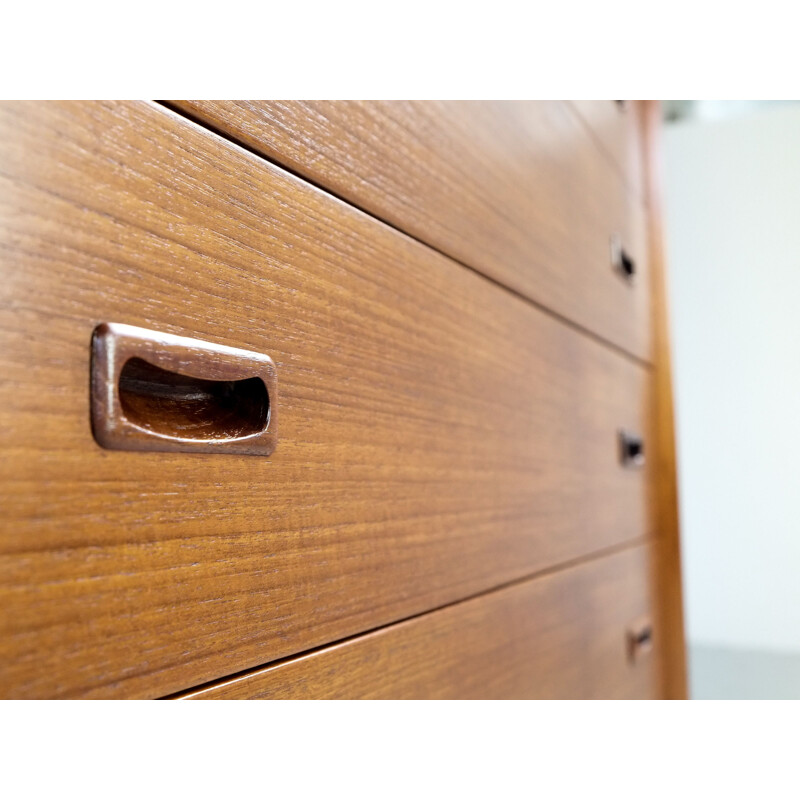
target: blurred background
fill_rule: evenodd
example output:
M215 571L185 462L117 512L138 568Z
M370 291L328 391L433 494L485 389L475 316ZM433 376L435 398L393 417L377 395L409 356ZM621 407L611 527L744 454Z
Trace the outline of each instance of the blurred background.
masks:
M676 101L664 103L664 139L665 217L669 273L686 625L692 698L800 698L800 102Z

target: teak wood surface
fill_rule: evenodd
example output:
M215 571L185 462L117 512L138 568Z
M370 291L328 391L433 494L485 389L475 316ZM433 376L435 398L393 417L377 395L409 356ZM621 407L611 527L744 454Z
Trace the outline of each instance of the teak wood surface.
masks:
M165 695L424 612L576 558L656 533L649 470L622 469L618 461L618 428L650 433L649 369L563 323L477 274L161 107L143 103L0 104L0 270L0 429L2 437L0 547L0 695L20 697L148 697ZM272 456L104 451L91 436L89 396L90 342L95 326L110 320L271 355L280 388L280 443Z
M651 255L653 267L654 317L653 322L656 363L653 373L654 472L656 491L656 512L659 523L659 535L662 540L657 570L660 623L664 645L665 697L672 699L685 699L688 695L688 687L682 589L677 469L672 382L672 364L669 332L668 287L663 223L662 188L660 153L661 109L657 100L644 103L646 167L645 189L648 197Z
M643 359L651 359L651 311L645 214L640 195L632 191L612 158L622 158L626 147L638 149L639 141L622 135L637 111L619 111L614 101L598 103L608 114L590 104L581 114L572 104L561 102L502 102L180 101L172 104L343 198ZM617 232L636 263L637 277L630 286L610 268L610 237ZM609 114L621 117L621 128L609 124ZM613 157L602 150L609 141L614 148ZM587 125L587 114L601 142Z
M627 633L650 617L654 606L651 547L637 547L483 595L337 645L189 693L191 699L646 699L662 696L659 629L654 627L652 651L631 654Z
M609 155L633 193L647 203L650 199L645 184L647 150L645 133L647 101L617 101L579 100L570 102L577 110L604 151Z

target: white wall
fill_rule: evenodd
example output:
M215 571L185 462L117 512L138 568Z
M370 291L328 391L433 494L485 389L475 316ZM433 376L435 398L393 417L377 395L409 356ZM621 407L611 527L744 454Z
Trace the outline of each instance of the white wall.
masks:
M679 123L665 129L666 218L671 308L687 631L689 642L752 650L800 651L800 107L792 105L758 111L728 119Z

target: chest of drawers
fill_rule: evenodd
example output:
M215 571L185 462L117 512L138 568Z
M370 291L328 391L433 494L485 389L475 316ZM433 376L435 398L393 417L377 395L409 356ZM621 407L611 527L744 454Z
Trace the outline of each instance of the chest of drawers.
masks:
M186 103L0 104L0 245L3 251L0 314L1 517L0 524L0 694L7 697L681 697L684 685L670 396L657 205L649 158L654 109L643 103ZM214 346L266 354L274 365L274 451L266 453L107 449L92 434L92 334L104 322L200 340ZM646 448L643 466L620 432ZM175 400L174 383L152 401Z

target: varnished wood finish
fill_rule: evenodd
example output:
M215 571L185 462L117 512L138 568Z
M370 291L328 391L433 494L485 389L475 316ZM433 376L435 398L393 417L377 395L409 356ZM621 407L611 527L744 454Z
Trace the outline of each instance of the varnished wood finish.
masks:
M51 104L0 104L0 376L0 506L0 607L0 696L157 696L173 692L414 615L566 561L652 533L648 472L619 467L617 429L648 430L648 370L437 253L165 110L142 103ZM271 355L280 380L280 444L271 457L104 451L91 438L89 400L90 336L96 325L111 320Z
M636 196L646 201L647 195L644 178L645 174L645 157L644 134L646 103L641 101L624 101L593 100L571 102L601 147L609 156L615 164L620 174Z
M660 152L661 110L658 101L649 101L645 108L645 131L648 160L646 191L648 197L651 251L651 260L654 266L654 335L656 359L654 374L654 444L657 457L653 466L656 479L656 500L659 536L664 540L660 552L658 576L658 593L664 642L665 676L665 697L684 700L688 695L681 567L676 448L675 443L671 356L663 216Z
M95 329L92 339L92 391L91 398L92 430L98 443L110 449L190 452L241 453L266 456L271 454L277 442L277 384L274 365L269 356L126 325L103 323Z
M599 146L574 107L564 102L285 102L181 101L178 107L436 248L568 318L642 359L650 359L650 298L644 214L639 197L630 192L615 164ZM610 238L617 232L638 265L637 280L630 286L610 268ZM619 114L613 102L607 102L613 113Z
M187 694L191 699L428 698L448 699L651 698L661 695L659 630L653 630L651 652L640 646L631 659L628 635L632 625L641 635L644 619L652 610L650 548L639 547L490 593L347 642Z

